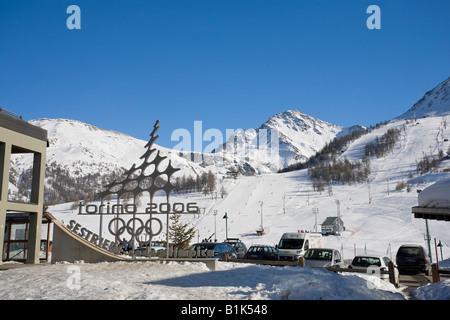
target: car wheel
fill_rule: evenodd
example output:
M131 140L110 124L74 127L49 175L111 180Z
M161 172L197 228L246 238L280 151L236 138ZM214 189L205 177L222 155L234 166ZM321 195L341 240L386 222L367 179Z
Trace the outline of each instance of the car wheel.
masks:
M228 261L229 259L228 254L223 254L220 258L219 260L222 261Z

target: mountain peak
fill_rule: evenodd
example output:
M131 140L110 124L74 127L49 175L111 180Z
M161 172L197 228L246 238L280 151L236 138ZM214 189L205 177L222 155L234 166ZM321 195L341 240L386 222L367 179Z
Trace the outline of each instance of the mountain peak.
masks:
M433 117L444 116L450 114L450 76L447 79L443 81L433 89L429 91L416 103L407 111L394 119L407 119L429 117Z
M289 109L281 113L276 114L270 118L267 122L262 125L261 128L267 127L273 129L279 130L282 134L287 134L283 131L287 130L291 131L313 131L320 135L321 133L320 128L331 127L334 132L335 130L339 131L342 129L341 127L316 118L306 114L296 109L292 110Z

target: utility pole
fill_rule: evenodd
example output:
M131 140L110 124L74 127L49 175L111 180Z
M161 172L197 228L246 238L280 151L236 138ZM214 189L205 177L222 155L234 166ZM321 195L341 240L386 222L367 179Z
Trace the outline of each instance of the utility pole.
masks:
M336 199L335 202L337 206L337 216L340 220L341 219L340 212L340 201Z
M263 225L263 211L262 209L263 203L261 200L260 204L261 210L260 208L261 212L261 229L264 230Z
M425 219L426 225L426 234L425 238L427 238L424 240L427 240L428 248L428 252L430 260L430 263L433 263L432 259L431 248L431 243L430 245L431 238L429 233L428 220L429 219Z
M215 224L215 230L214 228L215 232L215 242L217 242L217 233L216 222L217 210L214 210L213 212Z

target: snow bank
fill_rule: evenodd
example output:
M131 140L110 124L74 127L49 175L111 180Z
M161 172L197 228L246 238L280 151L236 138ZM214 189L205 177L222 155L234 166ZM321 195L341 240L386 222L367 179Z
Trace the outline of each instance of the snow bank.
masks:
M374 281L372 276L365 278L351 274L343 275L320 269L293 267L278 267L219 262L219 271L210 271L203 263L151 262L115 262L91 264L81 263L16 268L0 272L0 282L2 286L0 293L0 300L23 299L71 299L92 300L101 299L172 300L233 300L250 299L254 300L309 299L346 300L403 299L402 295L394 287L387 283Z
M441 281L434 283L430 283L415 290L412 295L415 299L426 300L450 300L450 280L444 280L446 281Z

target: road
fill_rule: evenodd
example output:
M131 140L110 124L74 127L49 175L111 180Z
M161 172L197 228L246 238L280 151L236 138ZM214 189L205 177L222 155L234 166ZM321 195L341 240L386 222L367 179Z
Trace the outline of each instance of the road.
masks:
M411 274L400 274L399 276L399 280L400 286L404 286L408 287L404 290L404 292L409 298L413 299L413 297L411 297L411 292L421 286L427 285L427 284L432 282L432 275L428 276L423 273L419 273L417 274L409 273ZM440 276L440 281L450 280L450 274L446 273L447 274L441 273Z
M423 273L419 273L417 274L400 274L399 276L399 280L400 286L406 286L406 288L404 292L409 298L413 298L411 296L411 292L418 288L418 287L423 286L429 283L431 283L432 279L431 276L427 276Z

